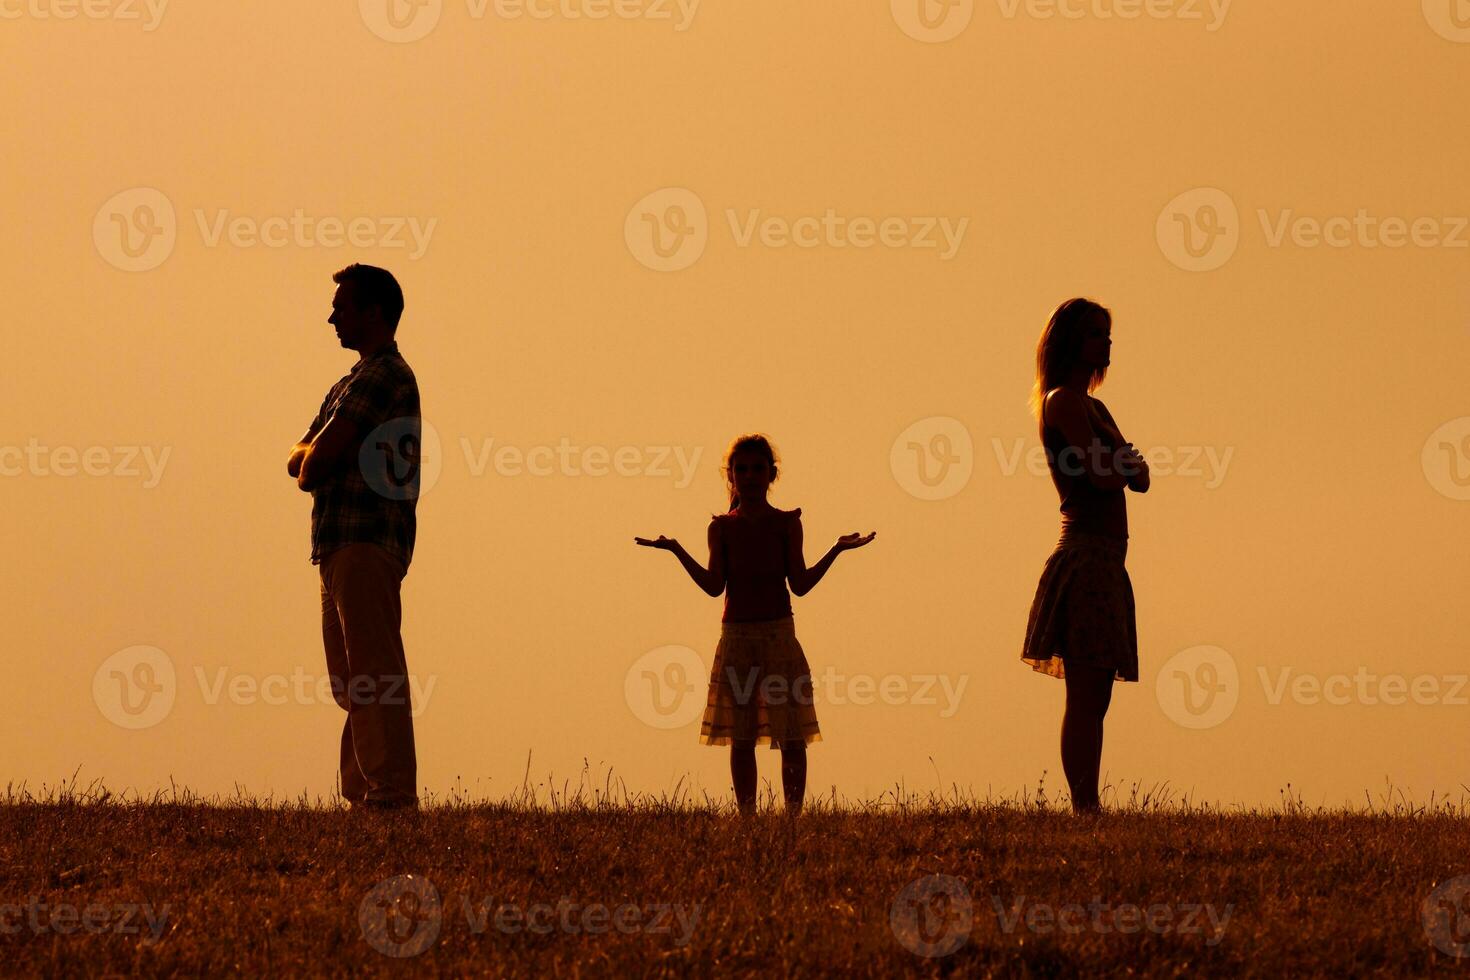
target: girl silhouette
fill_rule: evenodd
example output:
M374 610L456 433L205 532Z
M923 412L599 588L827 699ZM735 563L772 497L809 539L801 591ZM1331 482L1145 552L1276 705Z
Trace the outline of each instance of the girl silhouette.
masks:
M1036 378L1031 397L1053 482L1061 499L1061 536L1042 573L1028 617L1022 659L1037 671L1065 680L1066 700L1061 733L1062 763L1076 813L1100 811L1098 788L1104 721L1115 680L1138 682L1137 642L1133 591L1124 563L1128 538L1125 488L1141 493L1149 489L1149 469L1139 453L1126 441L1105 405L1089 394L1102 383L1110 362L1110 311L1087 299L1072 299L1057 307L1038 342Z
M868 544L876 535L843 534L814 567L806 568L799 508L783 511L767 502L768 489L778 475L777 457L766 436L754 434L738 437L727 450L722 468L731 497L728 513L713 516L708 528L709 566L698 564L677 541L660 535L657 539L635 538L636 544L673 551L694 582L711 596L726 595L720 638L715 653L700 734L701 745L731 745L731 771L739 810L744 815L755 811L757 784L755 745L765 742L781 750L783 793L788 814L799 813L805 795L807 744L820 740L808 662L796 637L789 593L804 596L821 580L840 552Z

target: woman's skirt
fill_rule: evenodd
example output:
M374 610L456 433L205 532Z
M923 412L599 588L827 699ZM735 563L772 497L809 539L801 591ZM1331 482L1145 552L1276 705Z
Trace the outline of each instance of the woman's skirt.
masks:
M1064 531L1058 545L1046 561L1029 614L1022 659L1037 671L1063 679L1067 665L1090 666L1113 670L1116 680L1137 682L1139 678L1134 595L1124 563L1128 539L1083 532Z
M743 740L779 747L782 742L820 742L809 664L795 634L792 616L776 620L723 623L714 659L700 734L700 744L721 745Z

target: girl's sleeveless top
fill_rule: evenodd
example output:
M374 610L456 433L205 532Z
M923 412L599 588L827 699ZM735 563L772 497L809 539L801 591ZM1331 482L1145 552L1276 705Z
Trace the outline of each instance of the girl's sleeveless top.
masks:
M716 516L722 538L726 575L726 599L722 622L749 622L781 619L792 615L790 596L786 586L788 536L791 523L800 512L799 508L793 511L777 511L768 518L757 520L733 512Z

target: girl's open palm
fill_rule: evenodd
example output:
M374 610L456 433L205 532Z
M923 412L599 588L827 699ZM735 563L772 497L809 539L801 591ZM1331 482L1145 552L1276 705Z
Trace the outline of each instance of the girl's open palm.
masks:
M864 536L857 532L853 532L842 536L837 540L837 547L841 550L849 550L864 546L869 543L874 539L876 532L871 532Z
M635 537L635 541L638 545L657 548L665 550L672 550L677 544L676 539L669 538L665 536L661 535L656 539L652 539L641 537Z

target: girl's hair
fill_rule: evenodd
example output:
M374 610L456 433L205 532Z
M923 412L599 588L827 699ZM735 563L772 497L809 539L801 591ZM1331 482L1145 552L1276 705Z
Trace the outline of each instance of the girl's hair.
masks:
M754 453L764 458L770 467L772 481L776 480L778 473L778 458L772 445L765 435L757 433L740 435L730 445L724 455L721 470L725 477L730 500L728 512L733 512L739 505L739 497L736 491L733 473L731 467L734 456L738 453Z
M1112 315L1105 307L1085 298L1075 298L1064 302L1056 308L1043 330L1038 343L1036 357L1036 375L1030 398L1031 413L1039 418L1046 393L1061 384L1072 370L1080 355L1086 329L1093 318L1099 316L1109 323ZM1088 386L1088 392L1094 391L1103 381L1108 368L1100 367L1093 370Z

